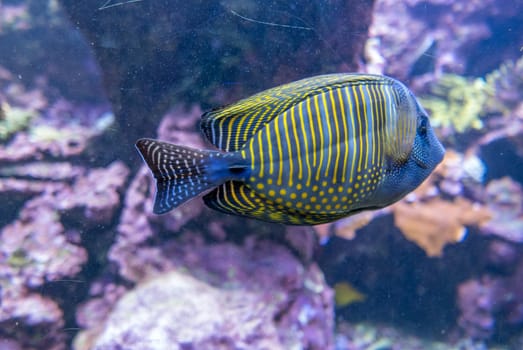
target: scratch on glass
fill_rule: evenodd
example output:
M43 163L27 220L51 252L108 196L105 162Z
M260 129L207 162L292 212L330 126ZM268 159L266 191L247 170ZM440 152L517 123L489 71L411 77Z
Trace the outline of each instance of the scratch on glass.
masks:
M142 0L131 0L125 1L113 2L113 0L107 0L102 6L97 9L100 10L104 10L110 8L127 4L139 2L144 1Z

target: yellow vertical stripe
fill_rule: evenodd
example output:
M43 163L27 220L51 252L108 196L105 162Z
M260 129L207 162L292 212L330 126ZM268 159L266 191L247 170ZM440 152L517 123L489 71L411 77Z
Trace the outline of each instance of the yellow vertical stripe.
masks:
M283 116L283 130L285 134L285 138L287 143L287 151L288 155L287 160L289 164L289 174L288 185L292 187L293 185L293 167L294 157L295 157L292 152L291 142L290 141L289 130L287 120L289 116L288 112L285 112ZM299 154L295 156L299 157Z
M230 192L232 199L237 206L235 207L240 208L246 208L245 204L241 201L239 199L237 196L237 194L232 182L230 182Z
M344 137L342 141L344 145L344 156L342 172L342 182L344 183L346 180L346 173L349 151L349 146L348 141L349 135L347 127L347 119L348 117L345 111L345 104L342 96L342 92L341 88L337 89L338 95L338 101L340 108L341 112L341 116L343 127Z
M397 118L396 113L395 104L394 106L393 96L391 96L391 89L385 89L386 97L387 102L386 105L385 131L386 129L384 144L387 148L387 155L390 155L395 149L395 142L393 132L393 124L396 118Z
M327 103L326 96L327 93L323 93L321 94L322 100L321 102L323 107L324 113L324 115L322 115L320 120L325 120L327 127L327 134L330 142L330 146L332 146L333 141L331 125L330 120L330 115ZM330 166L332 155L332 147L326 147L327 149L327 159L324 176L327 178L329 174ZM336 180L334 180L334 183L336 183Z
M291 130L294 135L294 139L296 146L297 154L296 154L298 165L298 179L301 180L303 179L303 172L302 159L303 155L301 152L301 148L297 130L296 123L295 109L294 106L291 110L291 116L292 128ZM303 124L301 120L300 118L300 123Z
M236 140L231 144L235 145L233 147L235 150L240 142L238 138L243 135L243 140L242 138L241 142L244 142L247 138L247 129L244 128L245 123L246 119L252 117L248 114L244 114L238 121L237 126L234 131L232 129L233 123L229 121L229 135L234 135ZM228 149L229 148L230 148L231 143L230 139L226 144ZM239 133L238 130L243 130Z
M223 133L224 128L223 126L226 119L222 119L219 123L218 134L219 132L218 138L218 142L220 146L220 148L223 148Z
M352 99L347 86L345 89L346 93L345 95L347 99L349 107L349 115L350 113L352 143L351 158L351 167L350 174L349 178L350 182L353 182L355 163L357 150L357 144L356 142L357 138L355 126L355 120L356 116L354 114L355 111L352 104Z
M250 140L249 145L249 149L251 161L251 170L253 171L255 168L255 163L256 159L253 146L254 143L253 140Z
M401 143L405 136L405 129L404 116L400 113L398 113L396 117L396 122L395 135L397 142L397 150L402 150ZM397 96L397 102L398 100L397 106L402 106L401 101L399 94ZM395 93L397 94L396 90Z
M278 174L277 185L281 186L282 184L283 164L283 157L282 150L281 137L279 129L279 125L275 122L275 132L276 136L279 159Z
M379 112L379 101L376 95L376 91L377 87L373 84L369 89L369 95L371 99L372 103L373 115L372 114L373 120L373 130L371 130L372 140L372 147L371 166L375 165L377 160L378 144L376 141L376 138L378 134L379 126L378 122Z
M382 161L382 155L384 146L384 142L383 127L385 125L384 120L385 112L386 114L385 107L385 97L382 90L387 88L387 86L383 86L378 86L375 90L376 95L377 113L376 123L377 122L376 134L377 152L376 150L377 158L377 165L381 165Z
M340 150L340 144L341 142L340 137L340 133L338 120L337 109L336 104L334 98L334 92L330 89L329 94L330 100L333 113L334 121L334 128L336 132L336 152L334 169L333 176L333 183L336 183L338 177L339 161L341 155Z
M223 198L226 205L224 206L225 208L229 207L230 208L234 208L235 210L239 210L242 208L238 206L228 198L228 193L231 193L235 199L235 197L236 197L232 186L232 182L227 182L229 183L225 183L222 187L223 191L222 190L223 196ZM230 188L230 190L228 192L227 187L228 185Z
M264 116L263 112L261 117L257 116L264 110L260 109L255 112L257 113L248 113L249 117L249 118L246 124L244 123L245 127L242 131L241 134L246 138L251 135L247 135L248 130L249 131L253 132L258 128L256 127L252 127L252 124L255 123L255 125L259 125L264 119L263 120Z
M374 164L375 158L374 130L376 121L375 120L375 103L372 89L374 88L370 84L366 89L366 94L368 98L367 102L370 103L369 110L370 115L368 117L370 121L367 133L369 140L369 148L370 154L367 154L367 162L369 169Z
M367 166L368 160L369 142L369 139L368 141L369 134L368 129L365 133L363 127L365 125L367 129L369 124L368 119L373 116L368 115L367 103L364 88L361 84L360 89L362 104L363 115L363 119L364 123L360 126L362 126L362 133L364 133L365 144L365 148L362 148L361 154L362 160L364 152L366 155L363 166L364 170ZM366 86L365 90L367 90Z
M321 169L322 165L324 156L324 137L322 125L322 119L321 121L322 116L320 112L318 101L318 95L315 95L314 97L315 113L315 117L318 123L318 130L317 135L319 136L320 142L320 148L318 149L319 155L319 162L317 171L316 176L316 181L320 181Z
M303 103L299 103L299 115L303 141L304 139L304 143L305 153L304 151L305 160L307 168L307 175L306 186L310 186L311 174L310 153L308 146L308 139L307 135L305 128L305 120L303 114Z
M384 86L382 89L378 89L378 93L380 97L380 108L379 119L380 117L379 125L378 140L380 149L379 158L381 163L384 158L386 150L385 147L385 138L386 132L384 128L386 127L386 116L388 112L387 107L387 98L385 93L385 89L388 89L388 86Z
M262 137L262 133L260 132L257 133L258 139L259 153L258 157L259 157L260 168L259 173L259 177L262 178L264 177L264 166L266 159L265 161L264 155Z
M233 135L233 131L232 129L235 123L234 122L235 119L237 119L237 117L235 117L230 120L229 119L227 126L227 132L225 136L226 136L225 145L229 145L231 142L231 136ZM224 126L222 124L220 130L222 132L226 130L222 127Z
M239 187L238 186L240 195L245 203L246 203L245 207L249 209L253 209L255 205L254 204L248 197L246 193L245 192L246 186L244 185Z
M272 149L272 145L271 132L270 128L272 123L267 123L266 126L265 135L266 133L266 139L268 147L269 165L269 173L271 176L274 172L274 158Z
M361 117L360 107L361 101L359 101L359 97L357 93L356 88L354 85L352 88L353 92L354 100L356 108L356 113L358 120L358 132L357 137L359 141L358 156L358 165L357 170L359 174L361 172L361 168L363 149L363 138L362 140L363 134L362 136L363 131L362 116Z
M312 142L313 166L316 166L317 162L317 153L316 134L315 127L314 129L313 117L310 102L311 104L311 98L307 98L307 113L309 121L310 130L310 134Z

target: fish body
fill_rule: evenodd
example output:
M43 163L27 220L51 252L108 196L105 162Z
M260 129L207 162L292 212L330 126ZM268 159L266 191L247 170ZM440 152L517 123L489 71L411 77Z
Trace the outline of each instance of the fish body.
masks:
M368 209L382 208L400 199L419 185L443 158L444 150L430 126L427 114L407 87L395 79L379 75L357 74L331 74L304 79L264 91L226 107L208 112L202 116L201 127L203 133L220 151L198 150L149 139L139 139L136 146L158 182L154 213L164 213L190 199L210 190L203 198L209 207L226 213L245 216L261 220L296 225L326 223Z

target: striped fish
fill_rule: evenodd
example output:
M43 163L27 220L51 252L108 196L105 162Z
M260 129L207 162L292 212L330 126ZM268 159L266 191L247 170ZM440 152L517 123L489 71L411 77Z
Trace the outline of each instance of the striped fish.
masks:
M201 121L202 132L218 150L198 150L149 139L138 139L136 146L155 177L158 185L153 212L161 214L204 192L208 192L203 198L207 206L225 213L239 215L266 221L297 225L327 223L363 210L381 208L395 202L414 189L425 179L442 159L444 150L430 126L427 115L409 89L398 81L385 76L361 74L332 74L308 78L267 90L228 106L205 113Z

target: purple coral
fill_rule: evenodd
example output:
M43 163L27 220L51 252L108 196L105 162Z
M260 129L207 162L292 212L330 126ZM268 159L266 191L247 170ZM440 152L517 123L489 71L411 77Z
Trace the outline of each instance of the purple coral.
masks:
M464 331L466 335L475 339L488 339L492 337L495 332L505 328L505 332L519 329L523 324L523 264L521 259L515 271L512 275L506 277L489 275L485 275L479 279L466 281L459 286L458 295L458 305L461 312L458 323L460 328Z
M121 196L129 174L129 169L121 162L114 162L106 168L92 169L84 176L76 178L72 186L65 189L57 193L55 198L56 204L56 208L70 217L75 216L80 220L91 225L107 224L111 222L119 205Z
M0 322L2 329L0 336L25 348L29 349L33 346L51 349L65 349L65 341L63 313L56 302L36 291L53 282L72 278L78 274L87 260L87 251L78 244L78 237L86 227L85 223L92 225L107 223L112 220L120 202L120 193L126 181L128 170L122 163L116 162L107 168L87 170L65 163L59 163L45 167L11 167L12 176L26 176L30 173L34 180L10 178L0 180L0 193L4 195L16 191L24 195L17 198L24 204L16 219L0 230L0 278L1 294ZM41 339L27 336L36 330L42 331L46 336ZM67 228L63 222L67 222Z
M171 242L170 255L165 251L157 250L157 254L164 254L164 259L171 260L174 266L158 272L157 267L143 267L156 277L146 279L116 302L112 311L108 313L104 325L92 339L81 333L79 338L83 344L94 344L92 349L163 349L167 347L186 347L206 349L231 348L257 348L286 349L296 347L312 349L332 349L332 295L316 265L305 267L286 249L279 245L253 237L242 246L229 243L209 245L195 245L191 243ZM85 319L91 303L99 305L100 299L88 302L79 317ZM143 264L150 264L152 260L144 260ZM86 319L83 324L94 324ZM133 318L127 317L131 311ZM86 334L93 336L92 330Z
M458 291L458 306L461 311L458 323L460 327L464 330L467 335L475 339L487 339L491 337L494 331L495 321L493 313L496 311L495 294L496 286L493 280L489 279L479 281L477 280L470 280L460 285Z
M9 280L12 285L21 285L33 288L43 284L43 283L68 276L72 276L79 272L81 265L86 261L86 253L84 248L68 243L64 234L65 229L60 222L55 209L49 206L47 197L38 197L27 204L21 212L18 220L2 229L0 246L2 253L7 259L2 267L2 279Z
M76 275L88 257L84 249L66 241L64 229L55 211L45 197L38 197L28 202L22 211L18 220L2 229L0 236L0 276L1 294L0 323L1 327L0 338L10 338L19 343L22 348L40 347L44 346L50 349L64 349L63 343L65 338L62 331L63 327L62 312L54 301L30 291L46 283ZM46 335L39 339L28 336L36 329L40 329Z
M518 183L508 177L505 177L500 179L489 182L485 190L487 199L486 200L489 208L493 214L493 219L481 228L484 233L498 236L510 241L519 243L523 243L523 187Z
M471 49L492 35L487 19L493 17L510 17L517 16L511 7L492 0L484 1L418 0L400 1L390 0L378 0L375 5L373 22L369 30L370 39L367 43L367 49L368 69L375 73L385 73L405 80L411 73L416 62L435 45L437 48L436 53L430 52L428 56L434 59L434 71L429 73L439 74L446 72L463 73L467 68L467 61Z
M54 301L41 295L24 290L9 288L2 291L2 304L0 308L0 349L12 350L25 349L34 349L65 350L65 336L63 332L64 323L62 311Z

